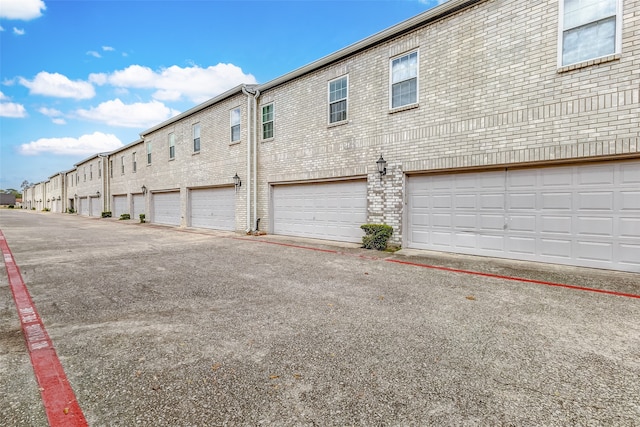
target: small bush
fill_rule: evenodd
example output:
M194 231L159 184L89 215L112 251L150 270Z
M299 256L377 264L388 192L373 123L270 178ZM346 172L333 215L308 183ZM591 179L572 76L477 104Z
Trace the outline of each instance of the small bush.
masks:
M360 228L364 230L365 234L362 238L363 248L380 250L381 251L386 249L388 239L391 237L393 230L391 226L384 224L363 224Z
M112 212L110 211L104 211L103 213L102 211L101 217L104 218L111 218L112 216Z
M36 210L36 208L34 207L32 207L31 210Z
M44 212L50 212L50 208L46 208L46 207L41 210Z
M72 208L67 208L67 213L71 214L75 213L75 210Z
M140 223L144 223L146 222L145 219L145 217L146 219L145 214L141 214L139 215Z
M9 205L8 208L10 209L14 209L15 206L13 205Z
M121 214L119 220L129 220L130 218L130 214L126 213L127 214Z

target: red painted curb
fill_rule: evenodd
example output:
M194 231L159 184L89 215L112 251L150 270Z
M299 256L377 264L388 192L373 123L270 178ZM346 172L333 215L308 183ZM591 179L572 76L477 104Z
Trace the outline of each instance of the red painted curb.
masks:
M50 427L80 427L89 426L78 403L54 348L53 344L35 307L2 231L0 231L0 248L2 252L10 286L31 360L34 373L40 389L43 402Z

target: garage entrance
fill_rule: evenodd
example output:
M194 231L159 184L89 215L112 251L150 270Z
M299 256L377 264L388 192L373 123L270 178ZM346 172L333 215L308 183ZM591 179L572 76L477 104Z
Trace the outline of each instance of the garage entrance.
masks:
M640 272L640 161L597 163L572 166L520 169L453 174L410 176L407 180L408 209L406 218L408 226L406 247L582 266Z
M190 225L194 227L233 231L235 228L235 187L221 187L219 188L195 189L190 190Z
M346 181L323 182L303 184L273 185L273 231L277 234L351 242L360 242L363 234L360 226L367 221L367 180L350 180Z
M181 222L180 193L179 191L171 191L169 192L152 193L152 218L151 222L160 224L179 226Z

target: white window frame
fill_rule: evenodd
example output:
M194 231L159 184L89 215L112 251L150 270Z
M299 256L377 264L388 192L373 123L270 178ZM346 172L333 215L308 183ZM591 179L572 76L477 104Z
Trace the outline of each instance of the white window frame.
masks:
M230 140L232 143L241 141L241 111L240 106L230 110ZM237 121L233 119L237 116ZM234 132L235 129L238 132Z
M420 92L419 88L420 74L420 58L419 49L415 49L390 58L389 63L389 110L396 110L414 106L419 104L419 96ZM407 81L415 78L416 82L416 101L397 106L393 106L393 85ZM396 83L393 82L393 63L396 61L414 54L416 54L416 71L415 76Z
M328 115L327 120L330 125L348 122L349 112L349 75L347 74L331 80L327 84L327 95L328 109L327 113ZM340 80L346 80L346 96L343 98L337 100L331 101L331 84ZM331 105L336 104L345 100L345 118L341 120L331 121Z
M261 106L261 112L262 134L262 140L266 140L274 138L275 134L275 110L274 103L272 102ZM271 114L271 120L265 121L264 117L264 109L268 107L272 107ZM271 123L271 136L265 138L265 124L269 124L267 123Z
M616 30L614 51L606 55L597 57L592 57L575 62L564 64L563 61L564 33L566 29L564 27L564 18L565 0L559 0L558 29L557 60L558 68L584 63L606 57L612 55L621 54L622 38L622 34L623 0L615 0L616 5L615 20ZM596 20L576 27L575 28L583 27L599 21Z
M123 154L121 157L121 175L124 175L125 173L125 157Z
M196 123L192 125L192 139L193 143L192 147L194 153L199 153L201 149L201 132L200 123Z
M150 141L146 143L147 162L147 165L151 165L152 163L152 144Z
M171 160L175 159L175 135L173 132L168 134L169 155L169 160Z
M133 152L132 155L132 169L133 173L136 173L137 171L137 159L136 152Z

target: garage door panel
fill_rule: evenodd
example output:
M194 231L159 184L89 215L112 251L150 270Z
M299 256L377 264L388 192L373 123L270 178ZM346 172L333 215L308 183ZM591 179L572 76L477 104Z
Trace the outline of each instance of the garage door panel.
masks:
M630 218L624 217L619 219L619 235L624 238L635 239L640 239L640 218ZM640 258L637 259L640 260Z
M411 176L407 178L407 247L442 250L529 260L535 260L590 267L600 267L640 272L640 161L623 161L567 166L442 175ZM452 237L451 233L462 231L477 236L474 247L473 239L460 233ZM470 192L471 181L476 181L476 187ZM446 220L447 216L453 218L449 224ZM474 197L478 206L473 206ZM444 202L452 199L453 204Z
M125 195L118 195L113 197L114 207L114 217L118 218L123 214L129 213L129 209L127 207L127 196Z
M367 185L365 180L360 181L348 181L293 185L273 186L273 221L274 233L279 234L354 242L360 242L363 234L359 226L367 222Z
M136 194L132 195L132 202L133 206L132 209L133 213L133 217L131 218L138 219L139 219L139 215L142 214L146 214L145 209L146 211L145 202L145 198L143 194Z
M160 224L179 226L181 221L180 195L180 191L171 191L173 192L159 193L153 193L152 197L153 215L152 222Z
M190 191L190 212L191 218L190 225L194 227L214 229L231 231L235 229L235 189L232 187L221 187L223 188L194 189Z

